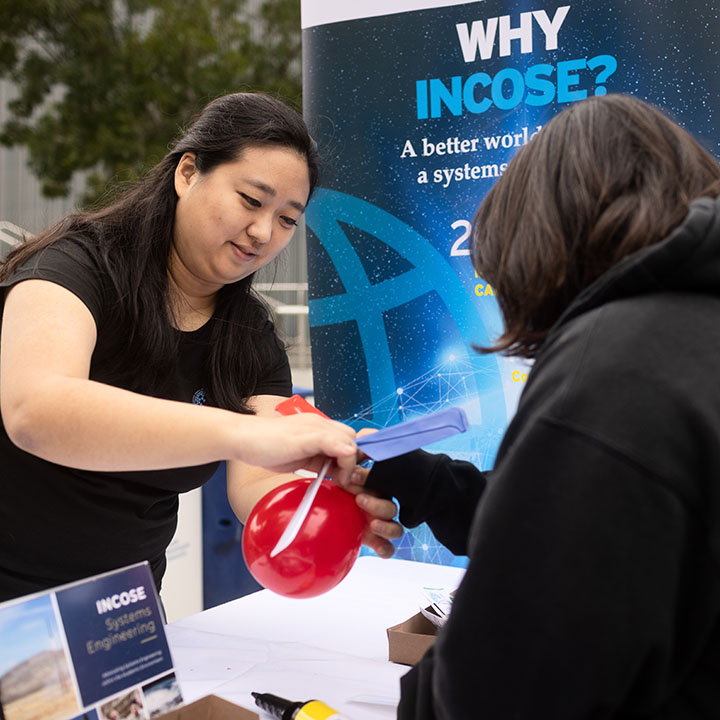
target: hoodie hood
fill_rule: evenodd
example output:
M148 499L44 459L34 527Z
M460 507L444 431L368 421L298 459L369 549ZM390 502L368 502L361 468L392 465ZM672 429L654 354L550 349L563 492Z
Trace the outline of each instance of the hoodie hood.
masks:
M572 319L602 305L618 300L644 294L663 291L701 293L720 296L720 198L701 198L692 202L685 220L664 240L630 255L612 268L579 294L560 318L551 332L551 337Z

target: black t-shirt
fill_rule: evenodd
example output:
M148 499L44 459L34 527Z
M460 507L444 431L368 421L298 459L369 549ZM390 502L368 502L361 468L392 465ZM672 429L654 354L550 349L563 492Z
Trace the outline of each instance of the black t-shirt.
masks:
M199 487L211 477L219 463L165 470L126 472L99 472L79 470L48 462L18 449L9 439L0 418L0 601L148 559L158 588L166 566L165 551L174 534L177 521L178 494ZM43 279L59 284L74 293L90 309L97 327L97 341L90 368L90 379L120 386L113 379L124 343L113 312L113 288L98 251L91 245L75 240L61 240L35 255L0 285L0 314L4 305L4 289L26 279ZM204 404L212 320L196 331L179 333L179 349L172 379L157 395L168 399ZM287 356L278 341L269 344L277 349L277 356L252 394L291 395L291 376ZM273 325L268 321L264 332L274 338Z

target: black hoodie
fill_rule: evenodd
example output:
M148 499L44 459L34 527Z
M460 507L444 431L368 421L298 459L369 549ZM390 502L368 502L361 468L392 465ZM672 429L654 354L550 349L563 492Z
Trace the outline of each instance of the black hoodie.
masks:
M468 569L456 596L450 620L422 661L403 678L399 718L454 720L588 720L617 719L692 720L720 718L720 381L720 200L701 199L693 202L686 220L668 238L623 260L582 293L565 312L541 348L490 475L446 457L419 452L374 465L368 484L394 494L400 502L402 521L412 526L426 520L435 534L456 553L469 555Z

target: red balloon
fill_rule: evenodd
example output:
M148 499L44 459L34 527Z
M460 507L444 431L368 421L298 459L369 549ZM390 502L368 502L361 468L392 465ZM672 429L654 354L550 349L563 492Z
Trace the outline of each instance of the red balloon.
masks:
M249 571L258 582L266 588L286 597L303 598L316 596L328 591L342 580L352 567L360 551L362 534L366 524L365 513L356 505L355 496L326 479L322 482L309 512L295 539L289 546L274 557L270 554L301 501L312 479L298 478L273 489L258 501L249 516L243 532L242 541L243 554Z

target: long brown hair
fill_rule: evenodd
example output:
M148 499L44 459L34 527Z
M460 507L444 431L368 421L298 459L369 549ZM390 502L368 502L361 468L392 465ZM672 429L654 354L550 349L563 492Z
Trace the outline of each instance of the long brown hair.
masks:
M474 220L471 253L475 269L494 289L506 325L503 333L491 348L477 348L483 352L502 351L509 355L534 357L554 324L578 293L626 256L665 238L687 215L689 202L701 196L720 196L720 164L692 136L651 105L628 95L613 94L580 101L553 118L514 158L479 207Z

